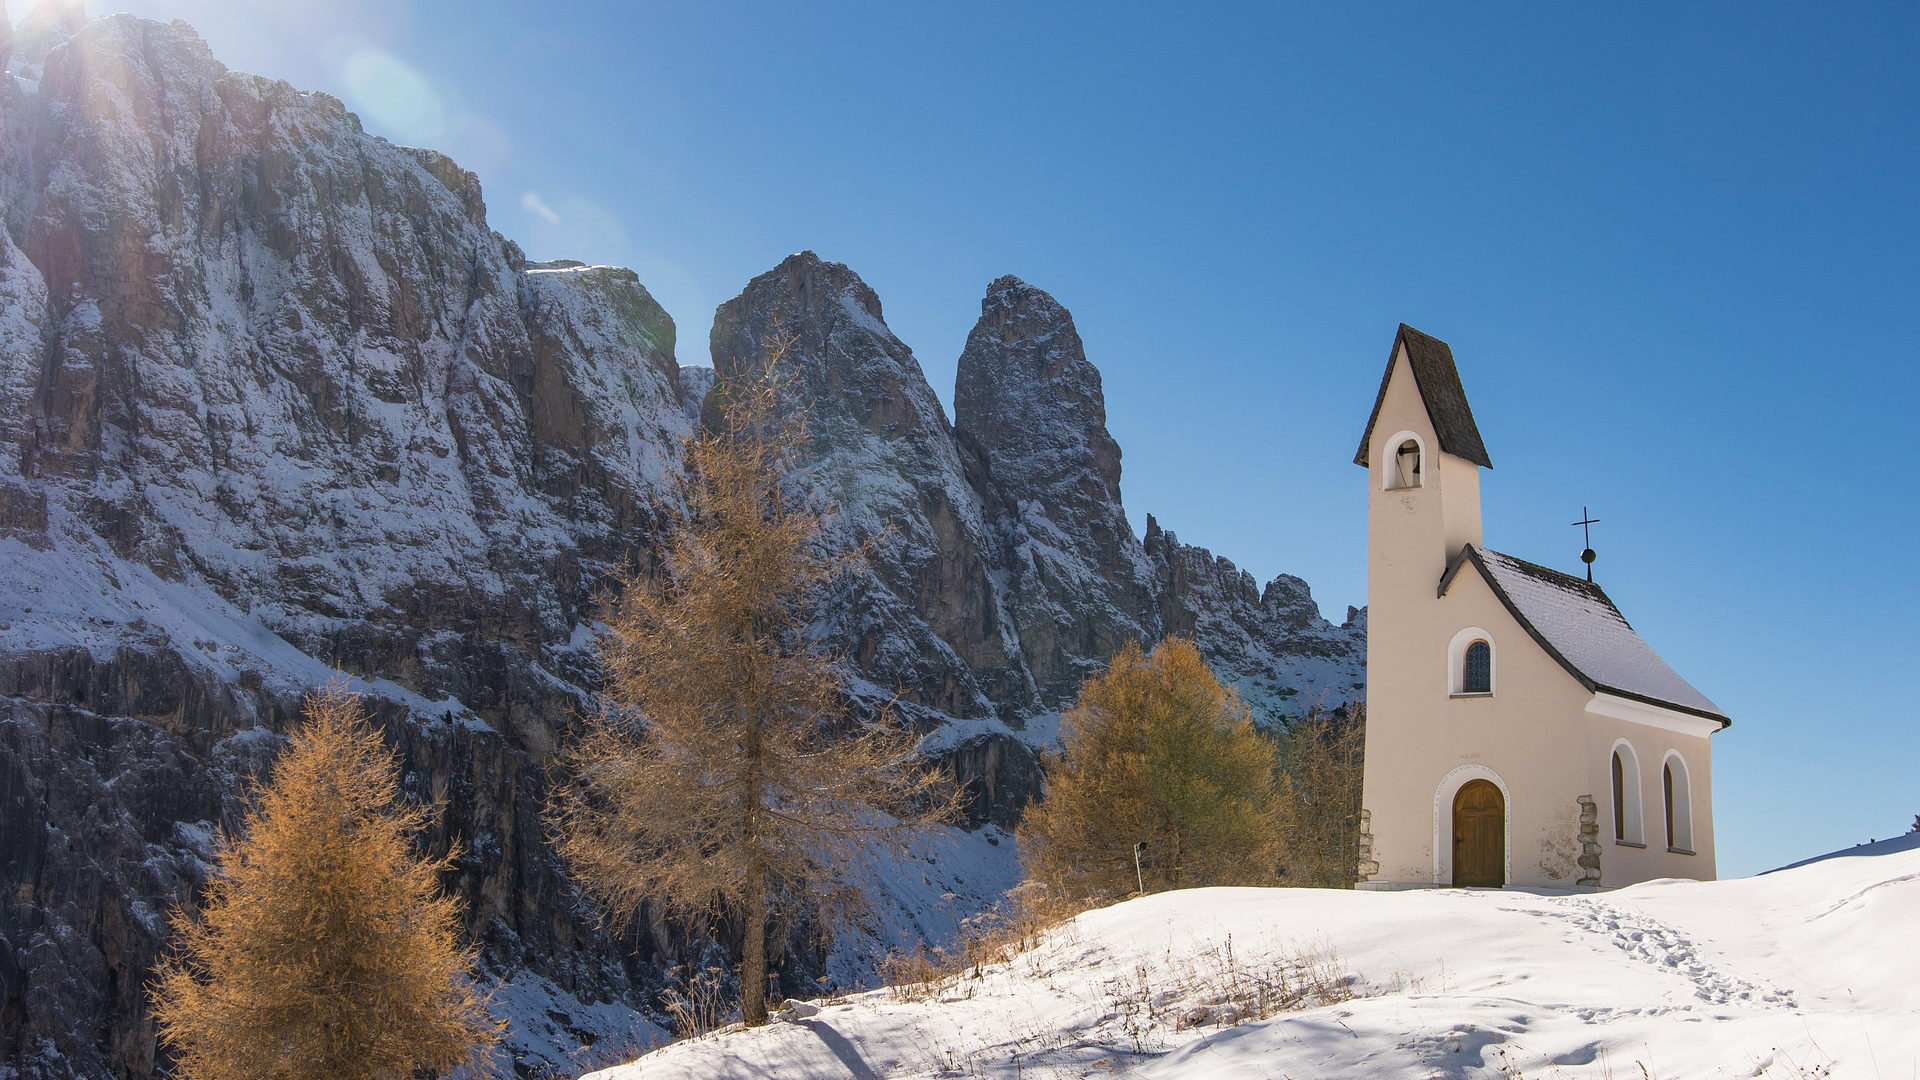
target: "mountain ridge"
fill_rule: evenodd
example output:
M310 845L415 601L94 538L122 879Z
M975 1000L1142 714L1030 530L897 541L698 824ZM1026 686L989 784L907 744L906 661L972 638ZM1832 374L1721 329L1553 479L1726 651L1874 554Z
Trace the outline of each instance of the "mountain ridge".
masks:
M0 369L0 794L10 808L0 833L0 1049L19 1077L151 1076L158 1062L141 985L166 937L164 912L204 883L214 833L239 821L247 778L265 767L307 688L339 675L365 694L400 755L409 791L448 806L431 846L460 837L468 850L453 878L489 976L505 980L518 1069L561 1068L578 1044L646 1027L670 967L704 954L701 939L652 918L633 940L608 939L573 895L543 838L544 764L571 717L592 705L594 598L612 568L645 559L679 488L711 373L678 363L679 331L630 269L532 260L487 225L480 181L444 155L371 137L337 99L225 68L189 27L116 16L87 20L43 6L0 47ZM1012 867L1005 831L1041 783L1037 754L1078 681L1124 640L1187 632L1269 717L1346 700L1360 684L1364 618L1327 623L1298 579L1278 578L1262 593L1248 574L1150 524L1135 538L1119 502L1119 449L1106 431L1099 381L1062 306L1014 278L990 285L961 367L973 380L962 419L950 419L859 275L807 252L782 261L717 310L709 344L720 376L750 362L775 324L798 335L792 363L818 411L814 445L798 481L838 508L833 538L876 546L872 565L824 603L818 633L850 657L858 701L892 700L973 794L971 828L938 839L946 855L888 884L900 932L939 932L935 900L987 903Z

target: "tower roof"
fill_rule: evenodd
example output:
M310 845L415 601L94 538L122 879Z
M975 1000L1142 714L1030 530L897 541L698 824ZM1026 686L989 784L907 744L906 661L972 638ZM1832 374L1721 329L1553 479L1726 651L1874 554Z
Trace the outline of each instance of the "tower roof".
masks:
M1369 444L1392 377L1396 357L1404 344L1417 387L1436 432L1441 450L1490 469L1491 463L1469 406L1450 347L1444 342L1402 323L1399 327L1374 406L1354 460L1356 465L1369 466Z
M1463 566L1472 565L1481 573L1508 611L1546 651L1590 691L1608 693L1717 721L1724 728L1731 722L1723 711L1660 658L1631 627L1605 592L1597 585L1552 569L1468 544L1457 555L1440 582L1438 593L1444 596Z

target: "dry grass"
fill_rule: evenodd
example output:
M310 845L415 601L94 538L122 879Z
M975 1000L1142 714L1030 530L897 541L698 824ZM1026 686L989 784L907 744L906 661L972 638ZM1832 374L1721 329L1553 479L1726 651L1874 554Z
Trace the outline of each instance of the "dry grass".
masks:
M1330 949L1314 948L1250 960L1240 954L1230 936L1219 943L1154 969L1142 962L1132 974L1108 981L1107 992L1124 1030L1144 1046L1149 1031L1203 1027L1220 1028L1345 1001L1357 996L1357 979L1346 972Z
M672 1023L676 1040L690 1039L717 1030L732 1020L732 1011L727 1004L723 990L725 968L709 967L703 971L686 974L681 985L671 986L661 994L661 1002ZM686 971L677 967L676 974Z
M1089 908L1089 902L1065 900L1043 887L1030 883L1018 887L995 909L961 919L955 939L949 945L929 947L923 941L914 948L889 954L879 965L879 973L896 1001L924 1001L943 996L957 981L980 978L986 968L1006 963L1035 948L1049 931Z
M1107 1015L1094 1032L1054 1030L1037 1021L1028 1029L1016 1023L1006 1042L970 1054L938 1041L921 1048L936 1076L1019 1076L1032 1069L1124 1070L1127 1062L1171 1049L1199 1028L1221 1028L1348 1000L1362 989L1328 948L1306 948L1248 960L1229 937L1209 946L1138 963L1133 970L1098 983ZM1087 908L1030 885L1016 891L1001 908L963 921L956 941L942 948L921 947L891 955L880 968L895 1002L948 1002L971 999L981 992L990 971L1010 969L1022 981L1049 981L1059 974L1055 966L1075 962L1073 949L1039 948L1072 939L1073 927L1064 923Z

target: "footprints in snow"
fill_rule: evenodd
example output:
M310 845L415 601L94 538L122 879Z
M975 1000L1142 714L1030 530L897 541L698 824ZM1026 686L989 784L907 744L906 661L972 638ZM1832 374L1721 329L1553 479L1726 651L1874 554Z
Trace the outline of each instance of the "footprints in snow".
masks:
M1791 990L1766 987L1718 970L1701 958L1696 943L1674 929L1646 915L1629 911L1588 897L1554 897L1548 899L1568 922L1582 930L1608 937L1612 944L1636 959L1686 978L1693 986L1697 998L1714 1005L1741 1004L1796 1008Z

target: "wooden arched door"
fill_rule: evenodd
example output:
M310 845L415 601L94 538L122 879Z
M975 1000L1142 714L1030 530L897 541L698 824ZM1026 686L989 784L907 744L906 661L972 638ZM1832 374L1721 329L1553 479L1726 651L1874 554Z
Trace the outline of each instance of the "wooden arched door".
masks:
M1459 788L1453 800L1453 838L1452 885L1456 887L1504 887L1504 827L1505 815L1504 796L1496 785L1484 779L1474 779Z

